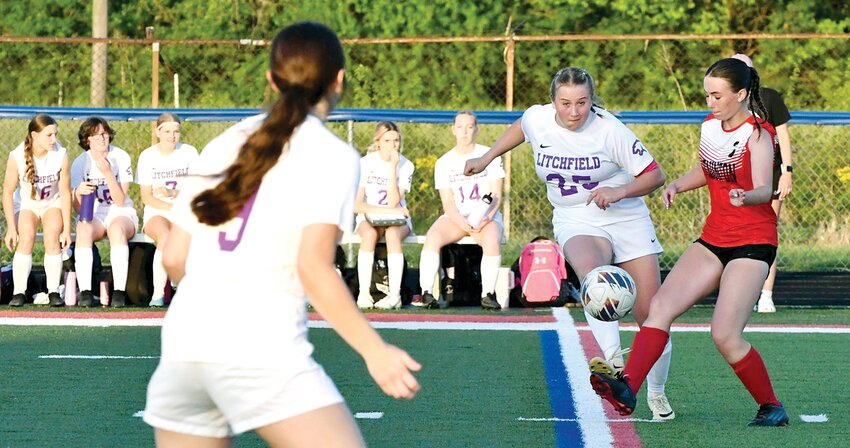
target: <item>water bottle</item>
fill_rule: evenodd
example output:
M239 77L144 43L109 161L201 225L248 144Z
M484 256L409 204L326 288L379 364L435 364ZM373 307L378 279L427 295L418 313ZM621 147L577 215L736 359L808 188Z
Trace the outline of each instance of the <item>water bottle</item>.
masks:
M79 218L80 222L91 222L93 218L93 213L95 198L95 193L81 195Z
M492 203L492 193L486 193L476 205L472 212L468 215L467 220L471 227L476 228L480 223L484 216L490 211L490 207Z
M75 306L77 303L77 290L76 271L68 271L65 275L65 292L64 299L66 306Z
M107 307L110 305L109 286L109 282L104 280L100 282L100 303L102 307Z

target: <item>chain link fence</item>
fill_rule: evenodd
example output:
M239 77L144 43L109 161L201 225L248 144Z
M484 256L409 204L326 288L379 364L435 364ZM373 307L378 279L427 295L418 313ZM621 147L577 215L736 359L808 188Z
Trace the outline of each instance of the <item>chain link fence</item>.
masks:
M535 38L518 36L509 38L423 40L414 39L346 41L349 82L342 107L373 108L516 110L547 101L549 81L558 68L569 65L582 66L595 76L604 106L612 110L705 110L702 78L705 68L718 57L738 52L751 53L766 85L781 91L790 110L850 111L850 41L846 38L814 37L583 36ZM150 107L152 70L158 65L160 107L207 108L255 107L273 98L262 74L266 70L268 49L266 41L162 41L156 58L151 41L109 39L106 102L109 107ZM797 271L850 270L850 156L843 150L850 142L850 126L800 125L790 125L794 152L794 189L781 212L779 269ZM91 106L92 39L75 41L0 38L0 63L14 68L6 78L8 104L50 106ZM413 188L408 197L416 234L424 234L442 210L433 184L433 168L437 158L454 145L448 124L398 122L402 127L404 153L416 166ZM525 144L514 151L511 158L510 237L503 253L504 265L514 261L523 245L537 235L551 235L551 211L542 182L535 177L530 148ZM709 208L707 191L702 190L682 195L673 209L664 210L657 192L647 198L665 252L661 268L669 269L687 245L697 237ZM699 125L630 124L672 180L696 164ZM128 151L134 159L151 144L151 123L111 121L118 134L114 143ZM372 139L375 122L334 122L328 126L363 153ZM184 123L183 140L199 149L234 122L189 122ZM0 121L0 146L7 155L25 136L27 119L4 119ZM79 121L60 120L59 139L74 157L82 151L75 142ZM492 145L506 125L480 125L479 144ZM138 188L133 186L131 194L141 213ZM412 264L418 261L418 248L409 248ZM5 169L6 157L1 157L0 169Z

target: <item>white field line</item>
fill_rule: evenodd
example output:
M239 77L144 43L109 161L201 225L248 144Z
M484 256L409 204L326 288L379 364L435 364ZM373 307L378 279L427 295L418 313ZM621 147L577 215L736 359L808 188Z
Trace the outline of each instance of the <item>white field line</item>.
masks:
M378 329L419 330L482 330L505 331L536 331L559 330L562 325L556 322L446 322L401 321L397 322L371 322L372 327ZM86 327L158 327L162 325L163 318L112 318L108 319L96 318L64 318L2 317L0 321L0 326L63 326ZM850 326L784 325L746 327L745 332L751 333L814 334L850 334ZM674 325L671 332L687 332L708 333L711 328L707 325ZM307 325L311 328L331 328L327 322L310 320ZM637 331L638 327L632 323L620 326L622 331ZM585 324L573 325L577 331L591 331ZM561 309L555 309L552 314L563 312Z
M40 355L38 359L91 359L95 360L106 359L159 359L159 356L131 356L109 355Z
M560 327L557 331L561 353L561 357L566 369L566 373L572 392L577 421L586 447L611 447L614 441L601 402L587 380L587 361L576 326L569 312L564 309L553 309L553 314Z
M382 412L359 412L354 414L355 419L379 419L383 417L384 413ZM133 414L132 417L141 418L144 416L144 410L140 410Z
M637 422L646 423L665 423L668 421L662 420L658 420L635 418L622 418L620 419L605 419L604 423L633 423ZM580 419L549 418L536 418L518 417L516 421L539 422L576 422Z
M828 421L828 418L826 414L819 414L817 415L800 415L800 419L804 422L809 423L824 423Z

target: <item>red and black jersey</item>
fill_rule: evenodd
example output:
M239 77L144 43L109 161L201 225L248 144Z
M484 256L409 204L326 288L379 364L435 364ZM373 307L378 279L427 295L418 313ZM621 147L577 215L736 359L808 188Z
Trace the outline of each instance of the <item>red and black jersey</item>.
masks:
M701 238L708 243L720 247L730 247L751 244L763 244L778 245L777 228L777 218L769 202L757 205L735 207L730 203L729 190L739 188L749 191L753 189L750 150L748 144L749 138L756 129L755 122L756 118L752 116L735 129L724 130L720 120L709 114L701 126L699 157L701 166L710 192L711 210L703 229ZM758 118L760 126L770 134L773 146L776 142L776 132L772 125Z

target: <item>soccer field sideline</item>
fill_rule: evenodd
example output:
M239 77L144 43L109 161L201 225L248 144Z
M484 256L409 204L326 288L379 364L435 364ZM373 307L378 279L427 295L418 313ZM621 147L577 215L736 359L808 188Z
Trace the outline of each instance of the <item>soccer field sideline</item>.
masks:
M482 314L432 314L364 313L373 327L379 329L422 330L478 330L511 331L543 331L560 329L561 325L553 314L517 315ZM0 325L19 326L77 326L88 327L143 326L154 327L162 325L166 311L90 312L14 311L0 311ZM759 333L808 334L850 334L850 325L796 324L749 324L744 332ZM689 332L706 333L711 330L708 324L673 324L671 332ZM309 328L332 328L317 313L309 313ZM622 331L637 332L638 326L634 323L623 323L620 327ZM590 331L585 322L575 322L575 326L578 331ZM553 309L554 314L562 309Z

